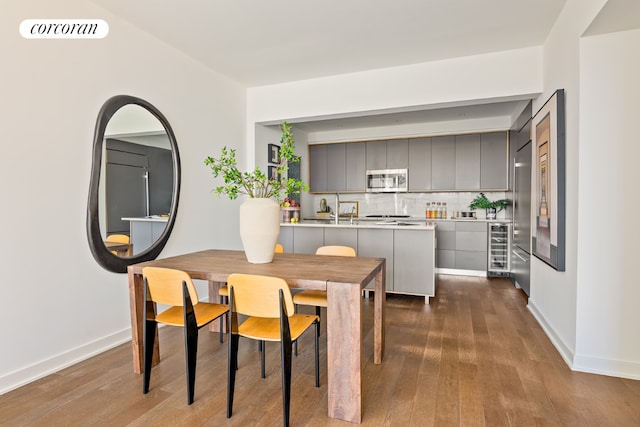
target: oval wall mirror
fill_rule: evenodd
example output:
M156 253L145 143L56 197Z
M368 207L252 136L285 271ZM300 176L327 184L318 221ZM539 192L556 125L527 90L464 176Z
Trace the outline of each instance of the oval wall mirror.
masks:
M165 246L174 225L178 206L180 183L180 159L175 136L167 120L154 106L142 99L125 95L120 95L108 99L99 112L94 135L92 166L87 214L87 228L89 243L93 256L100 265L111 272L126 273L128 265L155 259Z

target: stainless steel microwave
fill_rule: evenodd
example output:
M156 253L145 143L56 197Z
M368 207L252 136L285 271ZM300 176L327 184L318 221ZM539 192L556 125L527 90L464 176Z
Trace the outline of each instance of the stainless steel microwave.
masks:
M408 189L408 169L386 169L382 170L366 170L366 192L406 192Z

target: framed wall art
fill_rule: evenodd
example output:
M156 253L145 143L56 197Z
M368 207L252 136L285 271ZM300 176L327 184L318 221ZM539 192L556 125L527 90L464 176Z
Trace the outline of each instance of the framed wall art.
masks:
M339 217L358 217L358 201L345 201L343 202L339 202L338 213L339 211Z
M533 255L558 271L565 271L565 256L566 214L565 210L566 188L565 128L564 89L558 89L532 118L531 134L532 148L532 189L531 217L532 251Z
M268 178L271 180L279 180L280 176L279 178L278 170L277 166L268 165Z
M280 150L280 146L275 144L268 144L268 163L274 164L278 164L280 160L279 152Z

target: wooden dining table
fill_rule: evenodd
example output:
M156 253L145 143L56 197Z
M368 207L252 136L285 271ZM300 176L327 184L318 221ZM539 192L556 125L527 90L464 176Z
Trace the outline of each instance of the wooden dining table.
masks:
M273 262L264 264L252 264L247 261L243 251L225 250L207 250L131 265L128 269L132 334L133 365L135 373L141 373L143 368L143 332L144 286L142 270L145 266L173 268L185 271L194 279L208 280L209 284L209 301L218 302L218 288L226 282L228 276L233 273L256 274L284 278L291 288L325 290L327 294L327 358L328 416L355 423L361 423L363 407L362 399L363 393L362 375L363 359L362 324L362 289L374 279L374 331L373 364L381 364L384 352L385 277L386 260L381 258L348 257L283 253L275 253ZM154 351L154 364L159 361L158 339ZM210 326L212 331L218 331L219 325Z

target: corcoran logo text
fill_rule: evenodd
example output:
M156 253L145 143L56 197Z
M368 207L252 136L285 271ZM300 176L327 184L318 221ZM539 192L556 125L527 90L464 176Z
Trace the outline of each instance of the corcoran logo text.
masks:
M20 33L24 38L33 39L100 39L105 37L109 31L109 27L106 21L99 19L27 19L21 22L19 29Z

